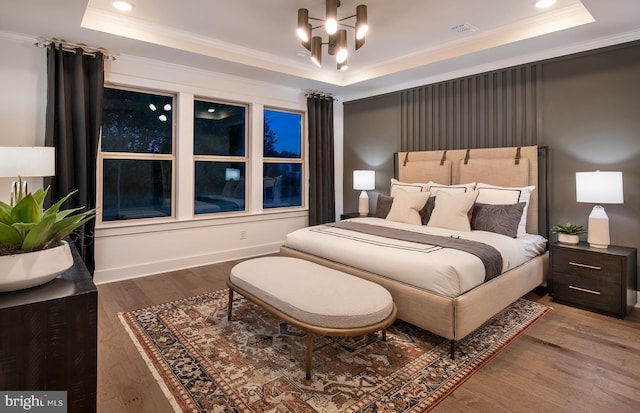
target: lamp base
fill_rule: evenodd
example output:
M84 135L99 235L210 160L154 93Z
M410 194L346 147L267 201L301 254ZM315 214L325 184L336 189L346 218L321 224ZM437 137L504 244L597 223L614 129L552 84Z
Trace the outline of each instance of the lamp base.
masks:
M358 212L360 216L367 216L369 212L369 201L367 191L363 190L360 195L359 198L359 205Z
M608 217L604 209L601 205L595 205L589 217L588 228L588 238L587 240L591 248L600 248L604 249L608 247L610 243L609 222Z

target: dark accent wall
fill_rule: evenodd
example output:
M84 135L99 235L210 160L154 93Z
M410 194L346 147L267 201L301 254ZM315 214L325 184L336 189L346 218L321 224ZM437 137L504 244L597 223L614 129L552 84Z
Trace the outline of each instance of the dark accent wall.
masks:
M400 138L402 151L479 148L513 146L529 146L538 141L541 134L542 107L539 103L542 90L540 78L541 65L535 63L401 91L401 107Z
M612 244L640 248L640 41L607 48L454 80L346 103L344 109L344 211L357 211L357 193L351 189L351 171L365 166L376 169L376 191L370 191L370 209L375 210L376 193L389 194L389 180L393 175L393 152L400 150L459 149L467 146L476 147L531 145L549 146L549 225L570 221L586 226L592 205L577 203L575 199L575 171L618 170L623 171L625 204L605 206L610 222Z

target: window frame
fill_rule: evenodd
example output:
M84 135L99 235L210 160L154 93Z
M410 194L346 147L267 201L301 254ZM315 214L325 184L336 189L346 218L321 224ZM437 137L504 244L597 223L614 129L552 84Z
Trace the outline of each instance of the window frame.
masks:
M265 111L275 111L300 115L301 119L300 126L300 158L292 158L264 157L264 147L261 154L262 159L261 166L261 170L264 171L264 165L268 163L275 164L301 164L301 184L300 188L301 194L301 204L293 206L286 206L267 208L264 207L264 198L262 201L261 209L263 213L269 213L303 209L307 208L308 197L306 189L307 183L307 175L306 171L307 167L307 153L306 149L307 145L306 132L306 112L302 110L296 110L267 105L264 105L262 109L262 122L264 125L265 119ZM262 132L262 147L264 144L264 129Z
M193 100L194 111L192 120L193 132L191 137L193 145L192 154L192 165L194 173L192 185L193 185L193 195L192 200L193 204L191 213L194 219L200 219L220 217L241 216L249 214L251 209L251 160L249 155L251 141L250 137L251 107L250 103L220 99L210 98L198 95L194 95ZM195 107L196 101L206 102L225 105L244 107L245 120L244 131L244 156L230 155L195 155ZM196 213L195 207L196 183L195 177L196 163L199 162L244 163L245 167L244 192L244 210L240 211L232 211L212 212Z
M101 126L100 135L98 143L98 150L96 170L97 174L97 179L96 187L97 191L96 198L96 203L98 211L96 215L96 227L129 226L147 223L176 221L176 210L177 202L176 198L177 188L176 166L177 158L176 154L177 136L177 114L178 110L177 105L178 98L176 93L168 92L149 88L145 88L126 86L115 84L105 83L104 88L115 89L149 94L153 94L172 98L171 123L171 154L166 154L127 152L102 152L102 124ZM171 161L171 215L162 217L154 217L130 219L107 221L102 221L104 182L104 161L109 159L116 160L151 160L149 161L167 160Z

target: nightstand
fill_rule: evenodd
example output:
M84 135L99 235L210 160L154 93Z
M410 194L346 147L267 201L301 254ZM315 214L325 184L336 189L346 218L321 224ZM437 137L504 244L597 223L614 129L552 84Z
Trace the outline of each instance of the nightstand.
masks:
M550 261L551 269L548 282L550 296L557 302L608 315L623 318L637 302L637 249L610 245L607 249L592 248L586 243L581 243L577 245L554 243L550 245Z
M351 218L356 218L363 217L357 212L350 212L348 213L342 213L340 217L341 220L343 220ZM370 217L374 217L377 215L374 213L369 213L365 216Z

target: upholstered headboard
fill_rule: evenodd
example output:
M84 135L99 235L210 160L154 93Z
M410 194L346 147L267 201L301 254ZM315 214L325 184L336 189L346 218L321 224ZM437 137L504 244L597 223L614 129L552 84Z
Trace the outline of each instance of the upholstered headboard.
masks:
M543 217L544 225L539 232L539 191L540 187L539 176L539 151L537 146L512 147L409 152L397 152L395 177L402 182L427 182L431 181L448 185L475 182L507 187L514 187L535 186L530 199L527 214L527 233L546 235L546 216ZM546 182L543 186L543 192L546 187Z

